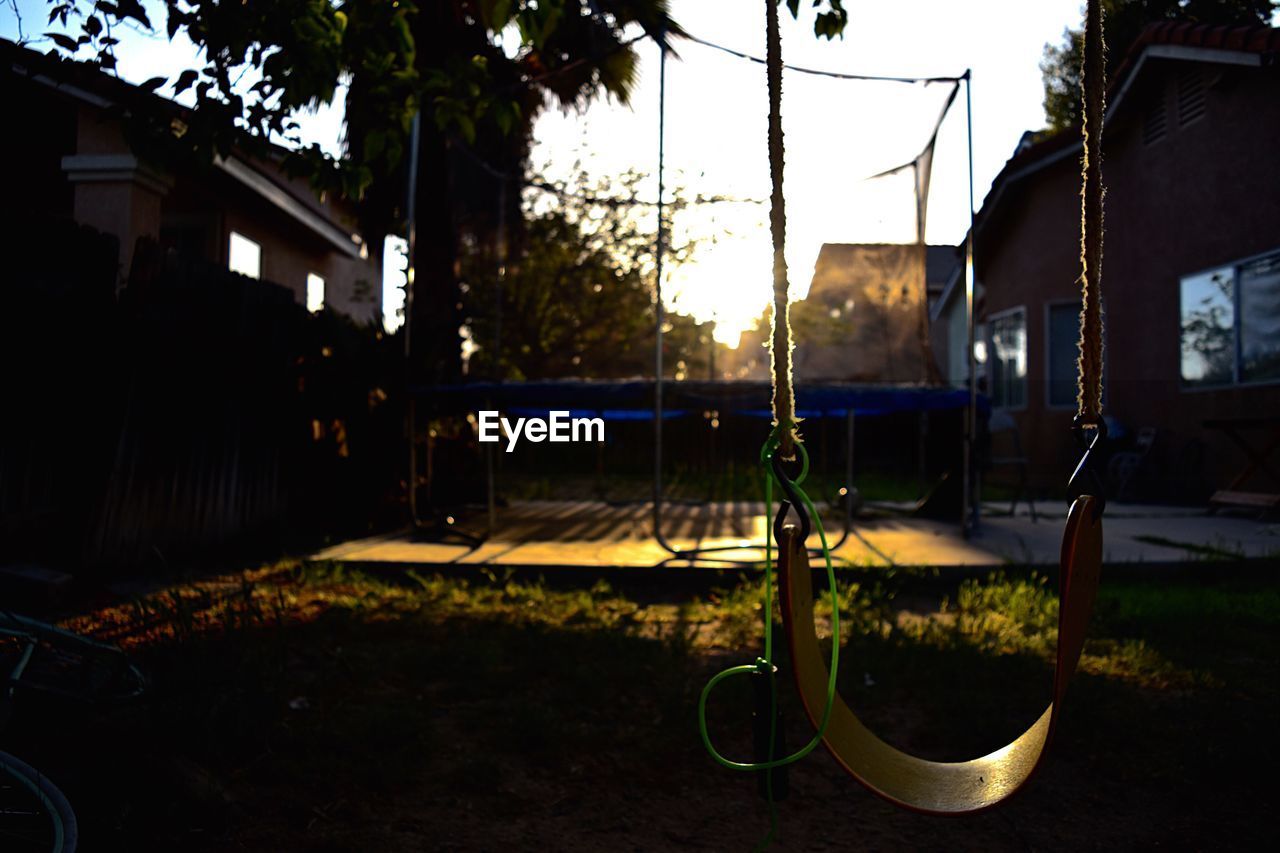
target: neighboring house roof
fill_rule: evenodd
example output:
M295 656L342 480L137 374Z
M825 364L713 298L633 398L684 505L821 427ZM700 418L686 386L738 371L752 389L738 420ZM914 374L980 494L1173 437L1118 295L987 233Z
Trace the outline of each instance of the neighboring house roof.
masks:
M952 274L955 266L959 263L963 252L963 246L929 244L926 248L926 281L930 284L944 284ZM888 247L888 250L897 251L902 244L892 243L832 243L823 243L820 249L818 263L838 263L861 252L867 247Z
M797 306L793 321L805 325L809 331L804 342L795 349L794 370L803 379L866 382L925 382L930 380L932 363L924 338L927 297L925 291L926 247L917 243L827 244L821 246L808 295Z
M936 286L941 287L945 285L960 262L963 246L939 245L928 245L926 259L926 280L930 287Z
M958 261L944 285L941 293L930 308L929 318L931 323L937 322L949 304L964 278L965 264Z
M151 93L102 71L91 63L72 61L34 51L0 37L0 68L58 92L72 99L103 109L119 105L152 109L180 117L190 113L189 109L162 96ZM233 153L230 157L216 157L214 166L350 257L360 257L363 239L334 217L329 207L303 195L287 182L280 179L277 163ZM275 157L283 157L286 149L273 145L272 152Z
M1272 66L1280 52L1280 28L1257 26L1230 27L1180 22L1162 22L1149 25L1133 43L1109 83L1105 123L1109 123L1128 102L1127 96L1146 63L1153 59L1169 59L1260 67ZM1078 154L1082 146L1080 128L1076 125L1034 141L1025 134L1014 153L994 180L977 216L976 231L980 234L1012 187L1019 181L1064 158Z
M935 309L949 298L950 290L963 272L964 246L940 245L931 244L926 247L925 264L926 289L931 293L941 293L941 297L934 302ZM858 262L866 251L896 252L901 250L901 244L869 243L865 244L845 243L823 243L815 267L815 280L821 269L831 266L839 266Z

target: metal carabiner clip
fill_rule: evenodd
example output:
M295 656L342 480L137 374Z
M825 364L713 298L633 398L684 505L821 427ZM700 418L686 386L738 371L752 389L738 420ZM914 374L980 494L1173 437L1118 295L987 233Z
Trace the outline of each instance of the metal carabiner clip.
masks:
M780 502L774 522L774 537L780 544L788 510L794 510L800 525L800 543L806 542L811 532L811 521L804 501L800 496L795 484L785 471L781 457L775 453L771 458L770 463L774 475L787 498Z
M1100 417L1095 421L1088 422L1078 414L1073 421L1072 431L1083 450L1081 458L1067 483L1067 495L1069 504L1084 494L1094 498L1094 516L1095 520L1101 517L1106 505L1106 492L1105 483L1097 468L1097 458L1101 451L1101 446L1107 437L1107 428L1105 420ZM1085 432L1091 425L1094 431L1092 438L1086 437Z

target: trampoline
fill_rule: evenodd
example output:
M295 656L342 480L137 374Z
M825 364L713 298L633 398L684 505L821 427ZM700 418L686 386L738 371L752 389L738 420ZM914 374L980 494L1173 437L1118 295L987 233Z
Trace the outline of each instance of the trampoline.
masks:
M606 422L649 421L655 424L655 435L661 435L661 421L700 416L706 411L771 420L771 387L768 381L718 380L657 381L650 379L614 380L567 379L517 382L477 382L449 385L420 386L413 391L418 411L433 416L460 416L488 409L520 417L549 417L551 412L567 412L570 418L601 418ZM971 401L968 387L830 382L805 384L797 388L797 414L802 418L843 418L846 447L844 481L849 488L853 484L855 421L857 417L967 410ZM761 543L678 549L663 534L665 494L660 441L654 445L652 535L659 545L675 558L714 560L714 553L764 547ZM838 548L853 532L853 500L845 500L841 530L831 548ZM496 490L491 463L485 489L488 518L492 529L496 512ZM985 397L978 400L980 411L988 406ZM485 444L486 454L491 454L495 445Z
M969 108L970 73L925 78L836 73L783 65L792 85L811 85L800 80L889 87L894 96L867 102L891 105L896 120L904 92L926 93L930 109L919 109L920 148L904 163L895 152L871 174L855 173L859 182L900 177L910 185L908 205L914 233L910 243L843 244L857 253L852 262L835 265L850 278L815 276L810 299L839 302L827 307L849 318L839 337L844 345L797 366L796 417L844 419L846 445L845 484L852 488L855 419L859 416L958 411L963 415L959 525L965 537L978 525L978 502L974 498L974 445L978 415L990 407L978 391L974 344L972 120ZM653 378L618 380L565 379L537 381L501 381L498 377L452 385L419 386L410 389L409 434L414 436L417 414L458 415L493 409L517 417L546 417L551 411L566 412L570 418L601 417L606 422L649 421L653 428L652 535L672 556L698 558L710 552L756 547L752 545L675 548L664 535L664 424L709 411L772 420L771 383L749 380L671 380L664 368L665 282L669 245L667 147L668 50L658 51L656 197L619 202L656 209L653 282ZM930 352L926 284L926 218L935 153L941 129L963 86L965 97L965 158L969 182L964 214L969 223L961 262L964 299L967 378L963 385L944 385ZM502 352L502 294L509 285L505 216L499 215L496 241L494 337L483 344ZM467 150L470 161L493 180L498 211L504 211L509 185L520 187L525 176L509 174ZM486 444L486 496L490 531L496 526L494 445ZM853 500L846 500L837 548L852 534ZM686 54L697 47L718 55L726 52L720 46L691 39ZM419 482L414 440L410 440L410 483ZM729 50L727 62L759 62L763 60ZM676 85L675 98L700 95L695 88ZM415 485L409 489L414 524L419 527ZM876 364L852 364L873 350L880 355ZM410 211L410 255L413 259L413 217Z

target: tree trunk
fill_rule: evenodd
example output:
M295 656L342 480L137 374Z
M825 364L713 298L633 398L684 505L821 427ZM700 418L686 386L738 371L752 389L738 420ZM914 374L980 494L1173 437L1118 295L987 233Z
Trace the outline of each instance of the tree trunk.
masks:
M412 306L408 316L411 350L409 373L410 381L434 384L457 382L461 379L460 298L457 264L457 234L452 169L448 138L438 125L428 100L423 106L418 154L418 172L415 203L416 231ZM465 26L459 3L431 2L419 6L413 25L420 71L426 73L458 53Z
M456 265L456 238L447 141L428 114L423 116L419 152L419 172L416 196L416 251L412 308L409 318L412 348L410 374L414 381L436 384L457 382L461 379L460 294Z

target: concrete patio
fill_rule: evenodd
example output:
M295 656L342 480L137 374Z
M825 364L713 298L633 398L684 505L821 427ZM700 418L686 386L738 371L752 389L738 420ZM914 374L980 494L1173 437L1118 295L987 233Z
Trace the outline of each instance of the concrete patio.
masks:
M344 542L314 554L312 559L358 564L400 564L418 567L479 566L530 569L564 567L641 568L659 566L724 568L727 562L746 563L763 560L762 544L765 530L764 506L758 502L675 504L664 507L664 536L675 549L733 548L701 555L697 560L673 556L652 537L652 506L647 503L613 505L600 502L530 502L518 502L498 511L496 528L476 547L404 532ZM965 539L957 525L886 513L856 520L850 535L833 553L841 564L861 566L946 566L1056 565L1066 507L1041 503L1036 522L1024 513L1000 515L1005 507L988 506L977 534ZM1249 516L1210 514L1204 509L1113 504L1107 509L1104 551L1107 563L1171 563L1280 557L1280 523ZM475 534L484 534L484 513L461 518L456 528ZM825 519L832 542L840 536L841 518Z

